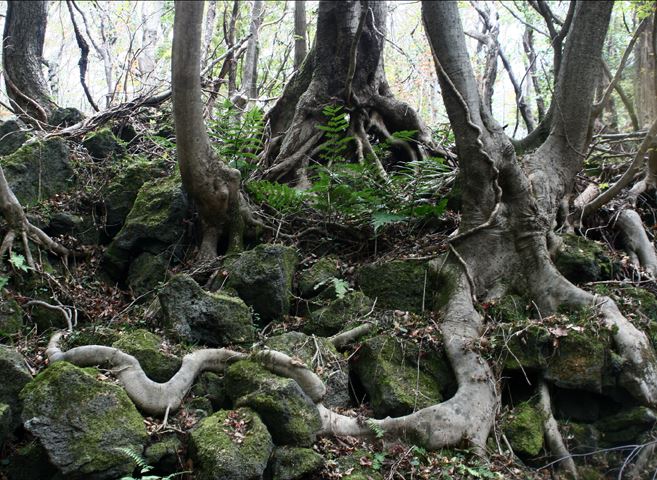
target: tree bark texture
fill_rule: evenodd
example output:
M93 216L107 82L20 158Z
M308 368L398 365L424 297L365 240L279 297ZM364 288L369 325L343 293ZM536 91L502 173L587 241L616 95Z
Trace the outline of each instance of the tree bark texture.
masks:
M30 2L12 0L7 2L7 10L3 38L3 64L7 93L16 112L22 119L32 124L36 121L46 123L53 110L56 106L50 97L42 69L42 58L47 20L48 2L41 0Z
M268 114L274 146L269 152L267 177L276 180L302 183L309 159L322 140L322 134L316 127L327 122L321 109L328 104L343 105L350 116L350 135L354 137L355 149L362 162L376 157L368 135L396 143L408 161L425 155L424 147L433 145L430 132L412 108L406 104L395 99L386 80L383 67L383 51L387 9L385 1L342 1L322 0L319 5L318 22L315 44L277 103ZM400 130L416 130L415 143L397 142L391 135Z
M294 66L295 70L298 70L303 62L307 54L307 26L305 5L305 1L301 0L296 0L294 3L294 35L295 39L294 48Z
M199 260L206 260L216 257L218 243L222 235L228 235L230 248L238 246L241 242L242 229L240 219L239 171L228 167L216 156L210 143L203 117L203 107L201 95L200 65L201 61L201 27L203 15L203 2L175 1L174 36L172 50L172 93L178 162L184 187L196 204L202 229L202 240L198 255Z

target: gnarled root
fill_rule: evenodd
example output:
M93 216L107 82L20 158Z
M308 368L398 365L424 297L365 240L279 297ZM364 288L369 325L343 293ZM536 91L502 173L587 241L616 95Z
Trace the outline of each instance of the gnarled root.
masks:
M620 211L617 216L615 226L622 232L625 242L626 248L635 265L643 267L647 273L653 277L657 275L657 255L653 244L648 237L639 214L633 209L628 208Z
M548 386L544 380L541 380L539 384L539 407L543 413L545 438L552 454L560 460L559 464L563 470L567 472L573 480L577 480L577 470L574 462L564 443L556 421L552 413L551 402Z

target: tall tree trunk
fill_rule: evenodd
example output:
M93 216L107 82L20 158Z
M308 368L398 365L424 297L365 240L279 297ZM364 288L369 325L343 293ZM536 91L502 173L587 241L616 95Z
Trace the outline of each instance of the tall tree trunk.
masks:
M249 100L257 97L257 69L259 42L259 31L264 15L264 4L263 0L254 0L251 15L250 25L245 58L242 70L242 78L241 93L235 97L234 102L238 108L243 108L248 104Z
M7 92L12 106L21 118L32 124L36 121L46 123L56 105L51 99L47 87L42 68L42 58L47 20L48 2L43 0L28 2L16 0L9 0L7 4L7 10L3 38L3 64Z
M226 234L229 240L229 248L239 248L241 244L242 226L240 210L239 171L228 167L217 157L212 148L204 123L200 74L201 52L201 37L203 10L203 2L189 2L180 0L175 2L174 35L172 49L172 93L178 162L184 187L196 204L199 214L202 231L202 239L197 258L202 261L216 258L219 239Z
M204 37L202 49L203 65L205 67L210 58L212 52L210 51L216 22L215 18L216 16L217 0L209 0L204 30Z
M156 47L159 35L160 13L160 1L149 0L141 3L142 36L141 41L141 51L138 58L138 67L142 83L148 82L156 69Z
M294 65L295 71L299 69L307 54L307 27L305 5L305 1L301 0L295 0L294 5L294 36L295 40L294 49Z
M650 23L641 34L637 43L636 58L636 71L634 89L634 94L636 111L640 127L644 128L648 127L657 116L657 90L656 81L657 75L654 42L654 29L655 18L653 13Z
M295 86L286 89L268 116L272 131L274 147L267 152L270 167L265 174L270 179L305 184L308 159L322 142L322 132L316 128L327 121L321 110L328 104L343 105L350 116L350 134L354 139L354 148L361 162L372 161L378 169L382 169L369 139L369 133L391 142L408 161L424 156L426 147L434 148L430 132L416 113L409 105L395 99L386 80L383 65L383 52L387 10L385 1L350 0L346 1L320 0L315 44L298 73L291 81ZM392 134L402 130L416 130L415 142L397 141ZM309 82L302 95L298 96L309 77Z

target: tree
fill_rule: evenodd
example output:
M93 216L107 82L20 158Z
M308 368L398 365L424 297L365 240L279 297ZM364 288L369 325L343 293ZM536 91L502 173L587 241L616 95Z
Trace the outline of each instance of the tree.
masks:
M196 204L199 214L202 231L202 239L198 254L199 260L209 260L216 257L218 243L222 235L229 239L229 249L238 248L241 243L243 225L240 210L240 174L238 170L228 167L217 157L210 143L203 117L203 108L201 97L200 67L201 63L201 26L203 14L203 2L175 1L174 36L172 50L172 93L178 162L184 187Z
M257 96L257 72L259 31L264 15L264 4L262 0L254 0L252 9L249 32L249 38L247 42L246 53L245 59L242 68L242 79L241 92L237 95L233 101L238 108L244 108L249 102L249 101Z
M272 136L272 145L268 153L271 166L265 174L268 178L302 184L307 183L306 172L308 157L322 142L322 131L316 127L326 121L321 109L328 104L341 104L349 114L350 123L349 134L353 136L356 154L361 162L372 161L379 170L383 170L371 144L368 134L373 134L383 141L388 140L409 160L425 156L427 147L433 148L430 132L412 108L394 97L386 80L383 67L383 52L387 11L386 2L372 2L356 0L343 1L321 0L319 7L315 45L268 115ZM402 130L414 130L416 143L394 139L393 133Z
M297 71L300 67L307 54L307 36L306 32L307 28L305 5L305 1L297 0L294 3L294 33L295 37L294 56L294 67Z
M3 66L7 91L11 104L22 119L30 123L40 122L47 123L49 117L56 106L49 96L47 85L42 70L42 58L47 19L47 1L41 0L30 2L12 0L7 2L7 11L3 36Z

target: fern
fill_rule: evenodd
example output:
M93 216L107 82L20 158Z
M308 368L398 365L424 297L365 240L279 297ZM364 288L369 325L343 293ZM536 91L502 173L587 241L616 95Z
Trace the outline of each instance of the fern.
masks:
M316 127L324 133L325 142L319 146L319 157L330 165L339 161L344 161L344 154L348 148L348 144L353 140L353 137L343 136L349 126L349 118L341 106L336 106L328 105L321 110L327 119L327 123Z
M293 213L299 211L302 207L307 196L301 191L290 187L286 185L263 180L253 181L246 184L246 188L252 199L258 203L265 203L274 209L284 214Z

